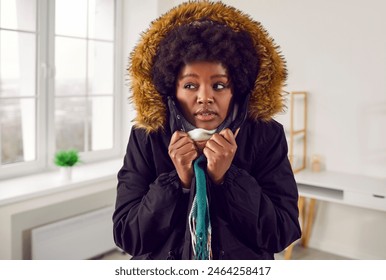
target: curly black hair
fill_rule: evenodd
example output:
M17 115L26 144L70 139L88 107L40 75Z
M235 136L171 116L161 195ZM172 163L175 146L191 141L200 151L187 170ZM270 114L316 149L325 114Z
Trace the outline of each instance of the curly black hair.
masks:
M187 64L198 61L209 61L221 63L226 69L230 78L230 82L234 95L234 101L241 100L252 91L259 69L259 57L254 47L252 40L247 32L242 31L236 32L227 26L222 24L207 20L203 20L179 26L168 33L160 43L156 55L153 60L152 75L153 82L158 92L165 97L175 94L177 78L182 67Z

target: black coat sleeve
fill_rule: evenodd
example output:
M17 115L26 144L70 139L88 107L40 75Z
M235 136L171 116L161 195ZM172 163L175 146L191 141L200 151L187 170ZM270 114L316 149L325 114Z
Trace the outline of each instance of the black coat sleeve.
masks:
M157 175L155 169L153 160L153 152L150 144L148 135L141 129L133 129L131 133L123 165L118 174L118 180L116 204L113 216L113 231L115 243L125 251L132 255L136 256L152 252L162 245L165 240L169 235L178 216L181 212L181 202L183 194L177 174L175 170Z
M259 148L251 151L254 155L254 160L250 173L232 164L226 174L224 185L216 186L216 195L224 201L222 215L233 228L243 242L258 250L262 249L271 253L280 252L301 236L298 218L298 194L297 187L287 155L288 150L284 132L281 125L276 124L275 129L270 131ZM253 148L252 144L247 148Z

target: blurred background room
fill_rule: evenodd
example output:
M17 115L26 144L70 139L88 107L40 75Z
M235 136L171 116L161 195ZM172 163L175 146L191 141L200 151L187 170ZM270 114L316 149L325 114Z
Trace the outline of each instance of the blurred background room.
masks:
M183 1L168 0L0 0L0 259L130 259L114 246L111 220L116 194L116 174L121 166L135 112L129 102L130 92L127 77L128 58L140 35L153 20ZM262 24L279 45L288 67L288 81L285 89L286 111L276 117L285 126L290 155L299 189L303 237L283 252L276 254L277 259L386 259L386 16L386 2L381 0L274 0L225 0L221 1L243 11Z

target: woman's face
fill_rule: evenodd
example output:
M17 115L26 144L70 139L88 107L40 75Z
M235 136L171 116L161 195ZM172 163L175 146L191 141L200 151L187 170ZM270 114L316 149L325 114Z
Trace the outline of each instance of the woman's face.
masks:
M217 128L225 119L229 110L233 94L230 85L230 80L226 70L221 63L211 62L195 62L186 65L182 68L177 79L176 96L185 118L192 124L197 127L209 130Z

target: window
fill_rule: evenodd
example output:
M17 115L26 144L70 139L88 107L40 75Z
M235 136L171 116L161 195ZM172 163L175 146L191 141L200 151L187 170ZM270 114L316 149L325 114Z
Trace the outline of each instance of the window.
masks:
M117 0L0 0L0 152L0 171L8 170L12 172L1 172L0 177L6 177L5 173L10 174L21 174L52 167L52 158L56 151L66 149L78 149L84 162L118 155L118 131L116 123L119 118L119 108L118 104L120 76L117 65L120 60L116 35L117 18L116 13Z
M59 149L75 148L84 152L111 149L113 145L113 108L114 48L114 3L110 0L56 0L55 19L55 63L56 67L55 88L55 124L56 146Z
M1 165L11 164L21 162L27 162L36 160L36 109L37 103L36 80L36 44L37 40L36 25L36 1L22 0L17 1L13 0L0 0L0 115L1 119L0 140L1 151L0 156L0 161Z

